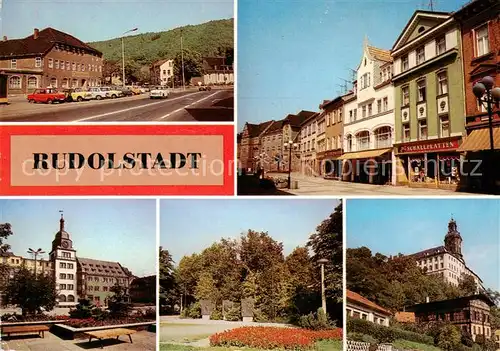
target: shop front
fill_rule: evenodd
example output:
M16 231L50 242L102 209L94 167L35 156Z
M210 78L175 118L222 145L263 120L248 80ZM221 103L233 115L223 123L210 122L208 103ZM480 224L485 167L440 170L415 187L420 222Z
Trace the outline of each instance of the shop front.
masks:
M460 171L462 168L462 161L459 149L462 138L459 136L450 138L432 140L420 141L395 145L396 159L397 163L396 172L396 185L408 185L416 187L439 188L454 190L458 188L460 181Z
M323 178L328 179L334 179L339 180L341 179L342 161L338 159L342 153L342 149L340 149L325 151L317 153L317 162L319 165L320 174Z
M378 149L346 153L337 159L342 161L342 180L352 182L371 184L390 184L392 177L392 148L386 148L382 149Z

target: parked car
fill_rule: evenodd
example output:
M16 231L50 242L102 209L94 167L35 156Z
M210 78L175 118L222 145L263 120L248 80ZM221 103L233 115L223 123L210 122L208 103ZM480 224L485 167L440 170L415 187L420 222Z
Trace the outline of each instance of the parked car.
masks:
M92 99L92 94L87 90L80 88L75 88L71 89L67 89L64 91L66 95L66 101L70 102L75 101L81 102L82 101L87 101Z
M56 88L43 88L41 89L36 89L33 93L28 95L27 98L30 103L37 103L39 102L51 104L57 102L61 103L66 100L66 96L63 92L59 92Z
M123 86L121 87L115 87L114 89L118 90L122 92L123 96L130 96L134 95L133 91L127 87L123 87Z
M145 93L150 92L150 88L147 86L143 86L139 88L141 92L141 93Z
M168 97L170 93L169 88L165 86L158 86L150 90L150 99L160 98L160 99L164 98L168 98Z
M209 86L204 85L199 87L199 91L211 91L211 87Z
M110 87L91 87L90 86L89 91L92 95L92 99L100 100L106 98L115 98L123 96L123 94L120 90L113 89Z
M142 93L141 89L137 86L127 86L127 88L128 88L132 91L134 95L138 95Z

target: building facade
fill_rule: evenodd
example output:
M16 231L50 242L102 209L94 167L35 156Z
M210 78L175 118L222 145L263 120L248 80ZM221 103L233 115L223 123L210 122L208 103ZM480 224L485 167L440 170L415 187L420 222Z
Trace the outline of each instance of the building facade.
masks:
M165 60L160 60L153 63L150 69L150 74L151 84L154 85L169 86L173 87L174 81L173 76L174 78L174 61L171 59L163 59Z
M261 137L267 130L271 126L274 121L268 121L258 124L254 124L246 123L241 134L239 154L239 167L247 172L251 173L256 171L261 161L263 162L263 155L260 154L261 144Z
M324 117L325 121L325 149L317 152L317 159L320 165L320 171L324 178L333 179L340 179L342 161L338 160L342 153L343 141L343 97L340 96L332 100L325 101L319 106Z
M296 114L289 114L284 120L282 130L283 137L282 139L283 143L282 150L284 171L288 171L288 165L291 159L291 172L300 172L301 168L300 134L302 121L315 114L315 112L303 110ZM292 153L291 158L290 157L290 148Z
M230 85L234 83L234 70L232 65L228 65L225 57L204 57L202 67L203 65L203 84L208 85Z
M415 312L416 323L426 323L440 321L448 322L459 327L462 331L471 335L474 342L477 336L483 336L487 339L493 339L490 321L490 308L495 304L485 295L479 294L455 299L430 302L406 307L406 311Z
M392 73L392 58L389 51L373 47L365 40L361 62L357 69L355 100L351 100L345 112L346 116L344 123L345 152L340 159L344 160L344 169L347 174L343 180L374 184L393 184L395 178L393 169L394 157L392 148L394 140L394 118L393 87L391 83Z
M437 275L441 277L448 283L458 286L460 281L465 275L469 275L473 277L475 281L479 291L484 290L483 283L479 276L468 267L462 253L462 244L463 240L459 231L455 220L452 218L448 224L448 230L444 239L444 245L432 248L411 255L416 259L418 265L426 274L433 275Z
M346 290L346 313L348 317L356 319L361 319L369 321L373 323L379 324L383 326L389 326L390 317L392 316L392 313L371 301L356 293L350 290Z
M463 62L464 68L465 101L466 109L465 126L467 135L460 149L465 155L464 173L466 177L460 186L466 190L496 192L500 192L500 174L496 166L500 161L498 150L500 146L500 109L496 106L492 106L493 110L492 122L493 128L493 144L496 151L490 162L492 171L488 172L489 155L491 148L488 116L486 106L479 103L472 90L473 86L485 76L491 76L494 80L494 86L500 87L500 19L498 15L500 11L500 2L493 0L477 0L468 3L454 14L454 18L460 23L461 30ZM476 174L471 174L472 170L479 165ZM493 183L490 189L489 182ZM492 175L490 180L488 173Z
M319 113L317 113L310 116L303 121L301 125L300 139L301 161L301 174L308 176L317 176L318 174L319 165L317 164L316 149L316 142L318 125L317 124L317 120Z
M397 175L396 183L400 185L409 185L425 187L456 189L460 180L458 172L461 163L459 149L465 129L464 124L464 115L465 111L460 29L455 20L447 13L423 11L416 11L396 41L392 49L393 65L393 79L395 99L395 122Z
M35 28L32 35L22 39L9 39L5 36L0 43L0 73L8 74L8 88L10 94L24 94L32 92L37 88L53 87L58 88L70 88L96 86L101 85L103 60L102 53L76 38L68 34L49 27L42 30Z

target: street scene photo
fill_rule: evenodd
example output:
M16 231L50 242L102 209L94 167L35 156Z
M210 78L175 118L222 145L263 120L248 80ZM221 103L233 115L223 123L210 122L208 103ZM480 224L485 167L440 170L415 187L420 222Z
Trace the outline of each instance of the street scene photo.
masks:
M240 0L238 7L238 195L402 195L406 196L488 194L500 194L500 21L500 2L496 0L389 1L295 2L259 2Z
M220 121L229 122L234 120L234 97L233 88L235 77L233 70L234 50L234 5L232 0L175 2L160 1L134 2L123 0L111 0L83 2L71 0L66 2L4 1L2 5L2 19L0 49L0 122L95 122L108 121L119 122Z
M346 200L346 312L347 350L456 351L496 351L500 349L500 200L486 199L417 199L353 200Z
M156 350L156 260L154 254L156 246L156 200L0 200L0 304L1 330L0 349L33 351L40 350L61 351L104 348L108 350Z
M261 351L265 350L326 351L342 351L343 301L343 225L342 204L340 200L248 200L183 200L160 200L160 260L159 264L160 342L159 351Z

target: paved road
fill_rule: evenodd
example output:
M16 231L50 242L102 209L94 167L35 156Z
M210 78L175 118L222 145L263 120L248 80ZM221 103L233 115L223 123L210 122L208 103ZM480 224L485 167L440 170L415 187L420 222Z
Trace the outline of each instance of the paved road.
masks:
M351 195L355 196L372 195L383 195L394 196L398 195L411 196L471 196L478 195L471 193L455 192L441 189L413 188L405 186L376 185L330 180L326 180L322 178L305 176L297 173L292 173L292 182L297 179L299 188L294 190L282 189L295 195L327 195L340 196ZM279 174L273 173L266 176L274 177L287 178L288 174Z
M147 94L110 100L67 103L50 105L44 104L30 104L23 99L13 100L11 104L6 106L0 106L0 122L102 122L107 121L126 122L149 121L163 122L174 121L232 121L233 92L232 88L207 91L191 91L172 93L168 99L160 100L151 100Z

